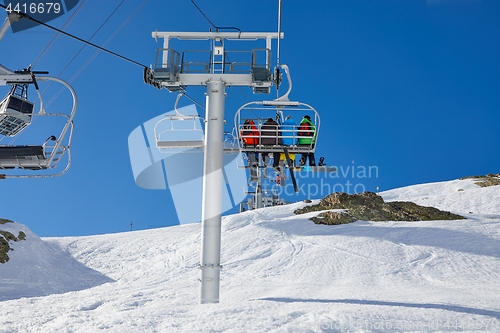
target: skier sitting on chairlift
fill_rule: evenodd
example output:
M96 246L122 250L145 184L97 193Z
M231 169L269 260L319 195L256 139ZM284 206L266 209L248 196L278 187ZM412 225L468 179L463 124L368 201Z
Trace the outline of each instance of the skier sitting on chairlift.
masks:
M316 137L315 125L311 122L311 119L309 115L305 115L301 122L299 126L299 131L298 136L299 134L298 145L306 145L311 147L311 150L314 146ZM315 157L313 152L307 153L302 154L299 164L302 166L306 164L307 158L309 158L309 166L314 166L316 165L315 161Z
M297 143L297 131L296 124L294 120L291 115L287 115L283 123L280 128L282 135L282 142L284 146L295 146ZM295 154L289 154L291 161L292 165L294 165L295 158ZM284 153L280 153L280 160L285 162L286 158Z
M244 146L255 146L259 144L259 133L257 128L253 120L246 120L242 126L241 135ZM251 181L256 181L258 176L257 170L258 164L258 153L254 152L246 152L249 163L250 169Z
M261 141L263 145L282 145L281 133L278 129L278 123L272 118L268 118L262 126L261 131L261 135L262 139ZM273 152L273 167L278 168L279 164L280 152Z

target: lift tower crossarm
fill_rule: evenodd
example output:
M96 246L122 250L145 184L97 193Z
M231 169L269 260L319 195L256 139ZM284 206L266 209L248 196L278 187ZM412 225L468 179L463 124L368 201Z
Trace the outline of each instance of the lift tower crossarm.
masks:
M152 37L156 39L160 38L164 38L164 48L168 48L168 43L170 39L174 38L182 40L194 40L215 39L217 38L222 39L247 40L266 39L266 47L271 49L271 39L278 39L278 33L272 32L202 32L160 32L156 31L152 33ZM284 33L279 33L280 39L284 39Z
M218 39L237 40L249 40L266 39L266 48L271 50L271 45L272 39L278 39L278 35L282 40L284 37L284 33L262 32L189 32L160 32L156 31L152 33L152 37L156 39L163 38L164 40L164 49L168 49L170 39L175 38L181 40L214 40Z
M33 83L33 78L29 72L23 73L17 73L7 68L0 64L0 86L4 86L8 84L28 84Z
M33 83L33 80L30 74L1 74L0 72L0 86L4 86L8 84L21 84L25 83L28 84Z
M158 50L163 52L157 60L161 59L161 63L157 63L153 69L156 73L168 71L173 72L165 78L154 75L156 83L172 91L182 90L181 87L190 86L206 86L208 82L217 81L225 82L226 86L242 86L253 87L254 91L268 93L269 88L273 83L270 77L271 57L272 39L284 38L284 33L267 32L162 32L154 31L151 36L157 40L163 38L163 48ZM231 41L248 41L265 40L265 49L260 49L265 52L265 60L261 63L256 63L256 58L248 61L249 66L253 69L248 68L248 73L244 73L226 72L224 67L219 71L212 70L205 72L194 72L185 68L185 63L181 60L180 64L171 57L175 56L184 59L184 53L182 56L174 50L170 48L170 39L187 40L192 40ZM211 61L206 64L215 64ZM224 58L224 53L219 55Z

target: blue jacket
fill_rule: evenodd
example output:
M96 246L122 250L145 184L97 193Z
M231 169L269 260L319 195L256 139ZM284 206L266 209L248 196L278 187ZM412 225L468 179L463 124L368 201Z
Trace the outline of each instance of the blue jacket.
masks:
M282 141L283 145L287 145L289 146L298 144L297 143L297 136L298 134L295 122L292 118L288 118L290 119L285 120L281 126L282 135L283 137Z

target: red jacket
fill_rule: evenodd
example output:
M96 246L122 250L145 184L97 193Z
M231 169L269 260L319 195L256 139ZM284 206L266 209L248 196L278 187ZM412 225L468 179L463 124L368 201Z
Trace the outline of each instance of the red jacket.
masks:
M259 143L259 133L257 128L252 120L247 120L249 121L245 121L245 123L242 128L240 135L241 135L243 143L246 145L258 145Z

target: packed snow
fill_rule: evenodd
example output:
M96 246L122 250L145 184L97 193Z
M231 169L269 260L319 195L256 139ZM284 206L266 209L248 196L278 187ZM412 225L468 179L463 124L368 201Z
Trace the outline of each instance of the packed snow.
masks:
M494 332L500 331L500 186L480 188L470 179L412 186L380 193L386 201L409 201L461 214L466 220L413 222L377 222L363 221L337 226L316 225L307 219L319 212L296 216L293 211L307 204L301 203L267 208L224 217L222 229L222 253L221 296L219 304L199 304L200 224L106 235L39 239L20 224L10 227L27 232L27 241L11 243L10 261L0 265L0 314L0 332L260 332ZM22 274L16 277L13 273L39 265L39 274Z

